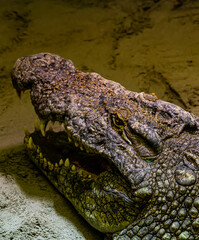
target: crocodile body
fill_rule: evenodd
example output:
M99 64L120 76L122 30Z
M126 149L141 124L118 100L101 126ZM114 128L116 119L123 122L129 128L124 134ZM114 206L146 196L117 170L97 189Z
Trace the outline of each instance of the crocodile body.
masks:
M96 73L85 73L76 69L71 61L50 53L41 53L17 59L12 72L13 85L17 91L18 95L23 91L30 89L31 100L37 114L41 121L41 125L35 124L35 132L30 133L26 130L25 142L30 157L41 170L64 196L69 199L77 210L93 227L106 234L107 238L115 240L153 240L157 239L170 240L199 240L199 118L175 105L158 99L153 95L128 91L118 83L106 79ZM58 122L64 127L55 132L51 126L46 132L46 127L49 121Z

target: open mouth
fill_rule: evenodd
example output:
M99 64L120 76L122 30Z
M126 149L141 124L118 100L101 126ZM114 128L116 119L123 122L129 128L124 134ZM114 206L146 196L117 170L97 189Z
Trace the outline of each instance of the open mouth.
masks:
M78 172L81 177L91 179L96 178L103 172L110 168L110 164L106 158L100 154L91 152L88 148L83 147L83 145L78 143L74 139L69 137L64 128L65 127L61 127L55 126L55 129L51 124L47 131L44 129L42 123L40 126L36 120L35 125L35 130L32 134L27 132L29 131L25 130L26 136L24 140L28 150L29 154L31 154L31 157L41 170L46 172L47 174L53 171L57 174L64 167L69 169L67 170Z
M96 152L77 140L62 127L51 127L45 132L46 125L41 120L41 124L35 123L35 131L31 133L25 128L25 136L24 140L29 156L37 166L48 178L61 193L73 204L76 209L93 227L102 232L115 232L121 230L131 222L135 217L138 211L139 206L132 199L131 189L115 167L109 162L108 157Z

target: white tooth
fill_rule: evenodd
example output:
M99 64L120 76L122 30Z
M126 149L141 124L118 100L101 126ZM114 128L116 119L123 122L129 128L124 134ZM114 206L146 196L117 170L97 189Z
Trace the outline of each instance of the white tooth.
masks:
M24 125L24 130L25 136L31 135L30 134L30 132L29 132L27 127L25 126Z
M40 129L40 127L37 119L35 119L34 125L35 131L39 131Z
M28 148L32 149L33 147L33 140L31 136L28 141Z
M65 164L64 163L65 167L69 167L70 166L70 162L68 157L67 159L66 157Z
M71 127L69 126L66 127L67 131L71 131Z
M46 130L45 132L48 121L42 119L41 121L40 119L40 129L43 136L45 136Z
M77 170L76 169L75 165L72 165L72 169L71 167L72 171L73 171Z
M63 164L63 159L60 159L59 164L59 166L62 166Z

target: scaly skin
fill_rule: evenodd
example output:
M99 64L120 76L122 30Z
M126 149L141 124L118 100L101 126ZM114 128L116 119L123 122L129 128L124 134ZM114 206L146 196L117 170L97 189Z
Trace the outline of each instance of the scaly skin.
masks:
M118 83L105 79L96 73L85 73L76 69L71 61L49 53L42 53L17 59L12 72L12 80L19 96L21 92L30 89L31 99L37 114L41 120L41 132L36 123L36 132L29 134L26 129L25 143L30 156L35 163L58 189L65 196L71 201L79 213L94 227L100 231L106 233L108 238L116 240L153 240L157 239L170 240L199 239L199 118L177 106L173 104L159 100L153 95L128 91ZM66 131L55 132L51 129L45 132L47 121L57 121L63 124Z

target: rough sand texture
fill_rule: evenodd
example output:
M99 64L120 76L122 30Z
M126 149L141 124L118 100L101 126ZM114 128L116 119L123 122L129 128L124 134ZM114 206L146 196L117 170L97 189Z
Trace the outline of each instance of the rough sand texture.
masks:
M29 239L38 239L36 240L51 239L61 240L68 239L91 239L100 240L100 234L89 228L89 232L87 223L82 220L74 211L73 207L67 202L65 200L37 169L28 159L23 145L16 147L2 150L0 153L0 162L1 166L0 183L0 239L4 239L8 240L12 239L16 240ZM77 233L78 229L81 230Z
M32 0L19 1L15 0L1 0L0 17L0 134L0 146L1 150L0 161L0 239L73 239L102 239L101 235L93 230L81 219L73 208L48 182L43 176L32 164L25 155L22 145L23 141L23 126L26 125L31 130L36 116L30 102L28 92L23 95L21 102L12 87L10 76L10 72L16 59L22 56L42 52L52 52L74 61L76 67L85 71L95 71L105 77L119 82L132 91L155 92L159 98L175 103L199 116L199 2L195 0L183 0L183 5L178 8L173 8L176 1L168 0L153 1L149 0L111 0L107 1L87 0L50 0L46 1Z

